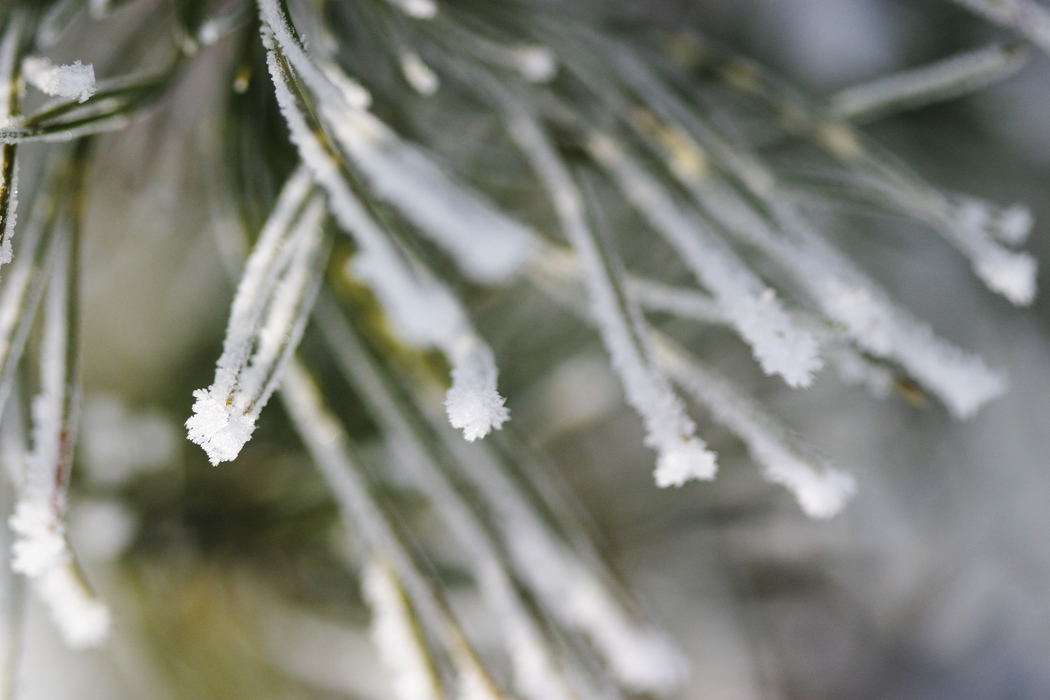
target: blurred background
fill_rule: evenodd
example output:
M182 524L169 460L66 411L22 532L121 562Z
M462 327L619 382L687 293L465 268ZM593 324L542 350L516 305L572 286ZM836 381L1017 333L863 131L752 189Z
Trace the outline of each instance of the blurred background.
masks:
M690 681L675 697L694 699L1034 699L1050 697L1050 297L1042 292L1032 307L1020 310L986 291L960 256L919 224L840 198L814 196L810 210L844 249L939 333L1008 371L1012 388L966 423L954 420L939 403L874 398L825 371L811 389L794 391L760 373L718 330L672 323L674 332L747 388L791 428L858 478L859 492L843 513L826 522L809 520L785 491L765 483L740 442L697 410L691 412L723 465L716 482L656 489L639 419L625 406L596 336L524 283L473 298L477 323L496 353L515 437L543 454L550 475L574 495L600 549L652 619L666 630L690 659ZM70 538L92 582L114 611L114 636L102 651L65 650L42 609L28 598L16 695L27 700L174 698L388 698L389 685L369 645L354 569L339 558L337 512L323 482L309 467L277 401L265 410L255 437L237 461L214 469L183 434L194 390L210 383L233 291L212 229L225 221L213 200L225 150L218 133L229 99L228 67L242 40L236 37L202 50L173 92L125 131L98 139L85 242L85 407L70 517ZM847 86L1013 36L941 0L626 0L606 10L620 22L694 28L755 59L818 99ZM975 94L872 123L864 131L929 181L950 190L1031 206L1036 225L1027 249L1050 266L1050 61L1037 51L1016 77ZM82 17L53 54L58 60L94 60L99 71L121 32L139 31L137 1L104 26ZM774 144L768 156L789 171L806 162L790 145Z

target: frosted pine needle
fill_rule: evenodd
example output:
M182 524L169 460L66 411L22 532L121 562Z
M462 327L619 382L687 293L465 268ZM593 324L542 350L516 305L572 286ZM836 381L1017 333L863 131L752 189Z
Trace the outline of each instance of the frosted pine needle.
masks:
M324 239L320 228L325 212L319 196L312 195L309 174L301 169L288 182L249 259L232 306L222 356L218 359L215 381L210 387L195 392L194 414L186 423L189 438L204 448L213 464L234 459L253 433L257 419L275 388L284 364L299 342L319 280L318 260Z
M408 52L403 55L400 61L402 73L410 86L422 96L431 96L437 91L440 85L440 81L437 75L416 53Z
M361 249L351 263L353 273L371 287L396 328L408 343L424 348L438 347L453 365L452 384L449 394L449 416L470 440L483 437L492 429L499 427L510 417L496 388L497 372L491 352L471 327L467 314L455 297L424 270L414 267L356 197L343 177L328 145L321 141L318 132L310 128L291 88L290 77L279 61L274 38L264 30L264 40L268 48L268 63L279 103L301 156L317 182L326 190L332 214L341 227L353 236ZM274 21L284 22L278 13Z
M856 490L855 480L849 475L806 455L790 443L787 432L751 400L737 392L727 381L697 361L689 358L667 341L656 342L657 354L660 364L680 386L710 411L716 420L726 426L744 440L753 458L763 466L763 476L771 482L781 484L792 492L807 515L821 520L837 514Z
M692 319L707 323L727 324L731 322L717 302L708 295L695 290L671 286L641 278L629 278L627 288L630 293L646 311L668 313L678 317Z
M828 101L830 111L837 117L857 122L873 119L892 112L916 108L935 102L959 96L1012 76L1026 64L1029 53L1021 46L993 45L959 54L928 65L880 78L871 82L846 88L832 96Z
M610 262L602 252L586 220L582 197L573 178L557 154L535 119L521 103L496 84L486 86L500 102L506 116L509 134L517 142L549 194L565 235L579 257L590 299L591 309L615 370L620 376L628 403L638 411L645 425L646 444L657 451L657 466L654 477L658 486L679 486L691 479L712 479L716 470L714 456L695 434L695 425L661 373L650 364L643 333L638 333L644 323L635 303L628 299L619 276L623 274L608 267Z
M821 368L817 344L811 335L795 328L772 291L726 246L695 216L689 216L609 137L598 134L591 137L588 147L596 159L610 169L627 198L644 213L653 225L678 252L700 282L712 291L725 316L749 344L766 374L780 374L791 387L802 387L811 385L814 372Z
M66 494L72 463L72 442L76 427L76 378L70 376L70 339L69 280L72 252L67 238L62 245L61 254L54 265L48 287L41 352L41 393L32 401L32 451L26 458L26 472L22 491L9 524L16 537L12 550L11 568L31 579L35 591L49 611L66 644L73 648L95 647L102 643L108 635L111 620L106 606L89 590L78 572L65 537Z
M18 173L17 148L15 144L0 143L0 266L12 260L12 240L17 220L18 188ZM8 26L0 42L0 130L14 121L20 110L19 98L20 92L17 88L19 65L20 36L23 30L21 21L16 17Z
M329 117L334 137L367 178L376 195L399 208L421 231L453 257L466 275L481 283L504 282L523 266L528 256L533 235L525 226L515 221L450 179L420 150L403 141L373 115L359 110L347 110Z

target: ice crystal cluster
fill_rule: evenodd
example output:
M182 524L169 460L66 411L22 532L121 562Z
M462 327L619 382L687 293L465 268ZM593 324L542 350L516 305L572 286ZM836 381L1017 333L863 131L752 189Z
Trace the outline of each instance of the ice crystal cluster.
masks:
M694 32L621 27L605 22L590 3L278 0L212 2L16 0L0 7L0 391L5 449L19 495L7 514L14 535L9 567L26 577L70 647L97 646L106 639L111 614L91 589L66 538L66 512L80 413L81 238L89 170L97 141L151 113L213 48L222 53L226 98L256 100L231 141L259 187L249 207L224 200L230 225L214 227L235 290L211 385L196 390L185 432L219 470L247 449L274 394L321 478L354 545L344 548L372 617L370 636L399 700L517 697L538 700L670 694L688 678L684 657L621 590L577 524L538 487L521 486L523 452L490 434L515 424L500 389L497 356L476 319L476 300L491 290L531 284L599 336L627 404L638 414L658 488L716 478L719 460L700 435L686 399L742 440L766 481L788 489L806 515L821 520L836 516L863 484L819 454L675 334L665 319L727 329L749 351L761 372L793 388L806 388L824 371L883 397L893 389L937 399L956 419L968 419L1008 388L1005 372L932 331L838 247L806 209L804 193L734 127L735 109L761 115L770 139L807 143L825 159L824 172L858 199L911 219L958 251L989 291L1023 307L1036 297L1036 262L1022 247L1033 223L1027 209L944 190L913 173L857 127L860 122L967 93L1013 74L1028 57L1023 46L988 46L820 99L805 97L761 66ZM390 480L420 495L462 561L502 647L500 661L485 653L384 490ZM68 55L67 32L104 32L110 22L165 27L147 47L131 39L95 64ZM959 1L1045 48L1050 44L1050 14L1030 0ZM165 461L129 444L116 428L106 442L88 442L85 459L127 473ZM448 110L485 127L486 143L469 149L441 139L439 116ZM350 395L377 430L383 449L364 449L342 406ZM659 272L633 263L638 246L661 251L675 263ZM505 173L529 194L526 203L509 197ZM496 155L484 169L470 161L490 147Z

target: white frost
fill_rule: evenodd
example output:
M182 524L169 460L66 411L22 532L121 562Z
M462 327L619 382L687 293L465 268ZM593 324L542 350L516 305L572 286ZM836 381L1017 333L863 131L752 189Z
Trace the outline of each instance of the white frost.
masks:
M22 70L27 82L48 95L70 98L76 98L82 103L88 100L96 91L95 76L92 64L83 64L78 60L72 64L53 66L48 58L29 57L23 60Z
M388 0L390 4L398 8L408 16L417 19L432 19L437 13L437 4L432 0Z
M9 520L9 526L18 537L12 546L12 569L31 578L39 577L51 569L68 563L71 556L66 545L64 525L48 502L37 499L23 499L17 505L14 513Z
M13 258L13 240L17 219L19 176L19 162L12 149L3 149L3 153L0 153L0 168L5 167L4 158L9 157L16 158L12 170L11 182L0 182L0 190L5 188L9 190L6 211L0 212L0 231L2 235L0 239L0 266L9 263ZM2 170L0 170L0 177L2 177Z
M82 649L98 647L107 639L111 625L111 618L108 608L86 588L79 578L76 570L70 563L50 570L34 582L34 590L51 612L51 616L67 646L73 649Z
M504 399L497 393L497 370L490 348L467 335L452 352L452 385L447 393L445 404L450 423L454 427L462 430L467 441L471 442L488 434L491 429L499 429L509 418L509 411L504 405Z
M1033 225L1033 219L1029 208L1022 204L1015 204L1000 210L998 219L993 226L993 233L1001 240L1010 245L1021 245L1027 240Z
M978 275L990 289L1003 295L1015 305L1024 306L1031 304L1035 297L1037 262L1030 254L1013 252L997 248L990 248L980 260L974 264Z
M535 83L544 83L553 79L557 72L557 58L549 48L542 46L526 46L514 50L514 54L519 71L527 81Z

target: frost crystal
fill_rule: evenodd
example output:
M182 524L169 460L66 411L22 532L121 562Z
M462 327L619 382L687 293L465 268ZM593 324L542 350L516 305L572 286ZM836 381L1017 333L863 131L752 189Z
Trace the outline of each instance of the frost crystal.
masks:
M88 100L96 91L94 68L92 64L82 64L79 60L67 65L53 66L49 59L31 57L23 60L23 73L29 83L48 95L70 98L76 98L82 103Z
M445 404L451 426L462 430L466 440L471 442L488 434L492 428L499 429L509 418L509 411L504 405L504 399L497 393L497 370L489 347L468 341L463 349L457 348L453 356L452 385L447 394Z

